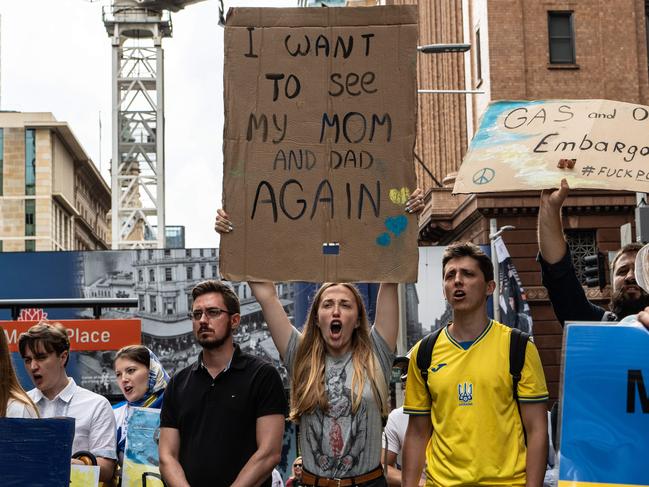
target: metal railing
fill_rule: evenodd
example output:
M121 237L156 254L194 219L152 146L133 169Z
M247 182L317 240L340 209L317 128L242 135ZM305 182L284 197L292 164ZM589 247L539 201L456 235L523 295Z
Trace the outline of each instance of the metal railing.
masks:
M20 315L22 309L47 308L76 308L85 309L92 308L95 319L100 319L103 308L138 308L138 298L51 298L47 299L4 299L0 300L0 309L11 309L12 320L17 320Z

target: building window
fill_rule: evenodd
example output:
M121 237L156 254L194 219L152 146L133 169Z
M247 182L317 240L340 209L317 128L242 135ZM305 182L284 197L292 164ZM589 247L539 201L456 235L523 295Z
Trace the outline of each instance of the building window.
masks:
M549 43L549 55L551 64L576 64L573 21L573 12L554 12L550 11L548 15Z
M193 278L193 267L189 266L187 267L186 268L186 274L187 280L192 280Z
M191 257L191 249L185 249L185 253L186 257Z
M151 296L150 297L150 312L152 313L156 313L157 311L157 300L155 295Z
M139 310L141 311L145 311L145 295L138 295Z
M25 132L25 195L35 195L36 156L35 135L35 129L26 129Z
M187 294L187 310L192 310L192 296L191 294Z
M202 248L200 249L199 250L199 256L202 257L203 257L204 253Z
M200 265L200 278L203 279L205 278L205 265Z
M164 299L165 314L168 315L174 315L176 312L176 298L174 297L169 297Z
M54 239L55 243L57 244L55 250L62 250L61 241L61 222L60 218L61 218L60 214L61 212L57 204L52 206L53 212L53 217Z
M151 268L150 270L149 268L149 281L151 282L155 282L155 269Z
M34 252L35 250L35 241L33 240L26 240L25 243L25 251L28 252Z
M148 252L148 259L151 260L153 259L153 250L149 249Z
M141 250L139 249L137 250L136 251L136 261L140 261L141 259Z
M25 200L25 236L35 236L35 200Z
M4 141L4 133L2 128L0 128L0 196L3 195L3 157L4 149L3 151Z
M481 51L481 42L480 31L481 30L477 29L475 35L475 39L476 73L476 86L480 86L482 82L482 74Z
M138 269L138 282L143 282L143 273L142 269Z
M165 281L172 281L172 268L165 268Z
M566 230L565 233L567 241L572 257L573 263L575 267L578 279L584 286L586 283L585 268L584 257L597 253L596 238L596 234L595 230Z
M211 267L212 273L212 278L216 279L217 277L217 267L216 265L212 265Z
M215 257L216 255L216 248L212 248L211 251L211 256Z
M164 249L164 255L165 257L169 257L171 254L171 250L169 249Z

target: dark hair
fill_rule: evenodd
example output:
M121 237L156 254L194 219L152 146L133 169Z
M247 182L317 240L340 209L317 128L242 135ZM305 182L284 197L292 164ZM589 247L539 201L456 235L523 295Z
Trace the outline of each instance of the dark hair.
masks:
M644 244L637 242L631 242L631 243L624 245L616 254L614 258L610 264L610 270L613 271L617 262L623 255L631 253L637 254Z
M444 252L442 262L442 275L444 275L446 265L451 259L465 257L470 257L477 261L478 265L484 276L486 282L492 281L494 280L493 269L493 265L490 259L480 248L480 247L470 242L455 242L447 247Z
M150 357L149 350L145 346L141 345L129 345L124 347L117 351L113 363L115 363L117 359L123 358L130 359L141 364L146 366L148 369L150 366Z
M27 347L34 353L42 347L48 353L54 352L59 356L64 352L70 350L70 343L67 331L61 323L56 322L52 324L42 321L37 324L29 328L29 330L21 334L18 342L20 354L24 358ZM68 356L64 365L67 365L69 358L69 353Z
M196 284L192 290L192 299L195 301L199 296L210 293L218 293L222 295L228 312L231 314L240 314L240 304L239 299L230 286L221 281L213 280L207 280Z

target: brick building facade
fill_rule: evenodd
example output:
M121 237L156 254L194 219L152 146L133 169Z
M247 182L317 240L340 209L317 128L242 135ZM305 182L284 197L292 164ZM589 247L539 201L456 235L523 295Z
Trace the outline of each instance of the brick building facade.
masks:
M600 98L649 105L648 31L649 21L649 0L623 0L612 2L601 0L552 0L545 2L530 0L348 0L348 5L419 4L419 44L452 43L471 43L471 49L468 53L418 54L418 88L426 89L481 90L484 94L420 94L415 163L419 185L427 191L427 205L420 219L420 245L444 245L457 240L469 240L479 244L489 244L490 219L496 219L498 226L513 225L517 229L503 233L503 237L527 291L533 316L535 337L545 369L551 396L558 396L562 331L549 304L536 259L538 248L536 238L539 193L534 191L472 195L451 195L456 174L483 113L491 100L580 99ZM613 251L620 247L620 225L634 222L635 192L581 190L572 192L564 208L564 224L569 242L576 255L592 250ZM608 304L610 288L586 290L588 297L602 305Z

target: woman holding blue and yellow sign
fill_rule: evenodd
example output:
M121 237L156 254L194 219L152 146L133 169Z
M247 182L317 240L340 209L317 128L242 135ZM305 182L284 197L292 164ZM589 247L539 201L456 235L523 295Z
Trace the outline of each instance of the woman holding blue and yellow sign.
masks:
M117 429L117 449L120 467L124 460L128 424L134 408L148 408L161 409L165 389L169 380L169 376L154 353L146 347L138 344L121 348L116 354L114 366L117 383L126 400L114 406Z

